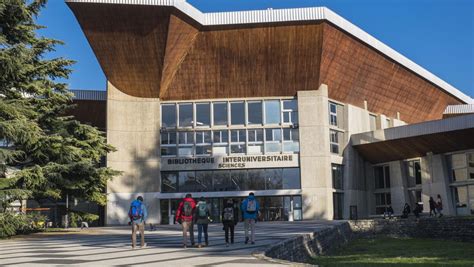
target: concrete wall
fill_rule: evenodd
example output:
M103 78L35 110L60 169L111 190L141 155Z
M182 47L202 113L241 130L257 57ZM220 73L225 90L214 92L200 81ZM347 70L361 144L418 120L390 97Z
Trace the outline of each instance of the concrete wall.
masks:
M159 158L159 131L160 109L159 99L134 97L123 93L108 82L107 87L107 139L109 143L117 148L117 152L109 154L107 158L107 166L114 169L124 171L123 175L115 178L107 186L108 199L106 224L110 225L119 224L126 224L128 220L127 214L131 200L140 194L144 196L146 202L150 203L149 208L149 222L156 223L160 221L159 205L152 203L152 192L159 192L159 177L160 173Z
M300 155L301 183L303 195L303 219L332 219L333 214L332 195L331 162L331 156L329 144L328 93L328 89L326 85L322 85L317 91L299 91L297 96L298 98L299 123L300 145Z

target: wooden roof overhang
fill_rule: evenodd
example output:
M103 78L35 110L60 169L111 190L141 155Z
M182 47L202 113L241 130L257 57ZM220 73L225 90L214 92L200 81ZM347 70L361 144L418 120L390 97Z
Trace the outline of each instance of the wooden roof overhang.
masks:
M425 156L429 153L438 154L460 151L470 149L474 149L474 114L434 121L391 128L372 132L353 135L351 139L351 143L364 159L374 164Z
M188 12L173 5L138 5L139 0L120 0L113 4L103 0L69 0L68 4L79 22L108 80L121 91L132 96L177 100L278 96L292 96L301 90L317 90L320 84L328 84L330 98L363 108L366 100L370 111L393 117L399 112L402 120L411 123L441 118L446 106L469 102L473 100L361 30L325 8L302 9L287 10L211 13L193 16L197 11ZM164 0L154 0L153 2L172 3Z

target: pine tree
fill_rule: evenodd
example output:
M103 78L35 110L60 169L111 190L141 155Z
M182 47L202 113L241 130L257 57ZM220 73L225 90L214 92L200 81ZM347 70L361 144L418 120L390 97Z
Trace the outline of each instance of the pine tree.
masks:
M63 42L37 35L37 30L43 27L36 24L35 19L46 4L46 0L0 0L0 184L0 202L4 210L13 201L27 198L42 199L46 198L59 199L66 195L94 202L102 205L106 204L105 188L108 180L120 173L105 167L99 167L100 160L115 149L106 143L105 135L94 127L82 124L67 114L68 109L73 108L72 95L65 84L60 80L66 80L71 72L70 67L74 61L62 58L45 59L45 55Z

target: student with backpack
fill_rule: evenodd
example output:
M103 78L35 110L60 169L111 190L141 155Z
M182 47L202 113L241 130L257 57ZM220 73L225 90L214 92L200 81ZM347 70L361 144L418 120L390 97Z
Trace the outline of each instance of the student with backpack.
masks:
M142 248L146 246L144 233L145 225L146 220L148 215L146 207L143 202L143 198L144 197L140 196L131 203L128 215L130 219L129 225L132 225L132 248L135 249L136 245L136 232L139 231L140 233L141 241L140 246Z
M241 205L241 209L243 214L245 233L245 243L246 245L249 241L250 238L250 240L251 244L255 244L255 224L258 216L259 210L259 204L257 200L256 200L253 192L251 192L247 198L243 201ZM249 238L249 237L249 229L251 233Z
M197 205L195 210L195 214L194 218L198 228L198 248L202 247L202 234L204 231L205 246L209 246L208 237L208 228L210 213L208 205L204 197L201 197Z
M194 227L193 218L196 206L195 202L192 198L192 194L186 194L185 198L179 203L176 214L176 221L182 225L183 235L183 247L186 248L187 246L187 234L189 231L191 245L193 246L195 245L193 227Z
M225 206L222 212L222 221L224 228L223 226L225 233L225 238L226 246L229 246L229 231L230 233L230 243L234 245L234 229L238 222L238 211L237 207L234 206L234 202L232 199L228 199L225 203Z

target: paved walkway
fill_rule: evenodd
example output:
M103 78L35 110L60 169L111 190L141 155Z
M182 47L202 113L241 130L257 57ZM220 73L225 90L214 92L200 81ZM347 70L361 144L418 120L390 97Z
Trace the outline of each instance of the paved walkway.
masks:
M13 265L29 266L46 265L66 265L64 264L103 266L111 265L120 266L143 265L168 266L216 266L220 265L233 266L249 265L254 266L269 266L274 264L252 257L252 252L261 251L270 245L296 235L326 228L337 223L328 221L306 221L300 222L257 223L256 245L244 245L243 223L238 224L236 230L236 243L229 247L225 247L224 234L221 224L210 224L209 229L209 238L210 246L205 248L181 248L182 238L179 226L159 226L156 231L146 231L147 248L131 250L130 244L129 227L101 228L86 230L80 233L52 234L43 234L17 239L0 241L0 266ZM195 237L197 242L197 229L195 229Z

